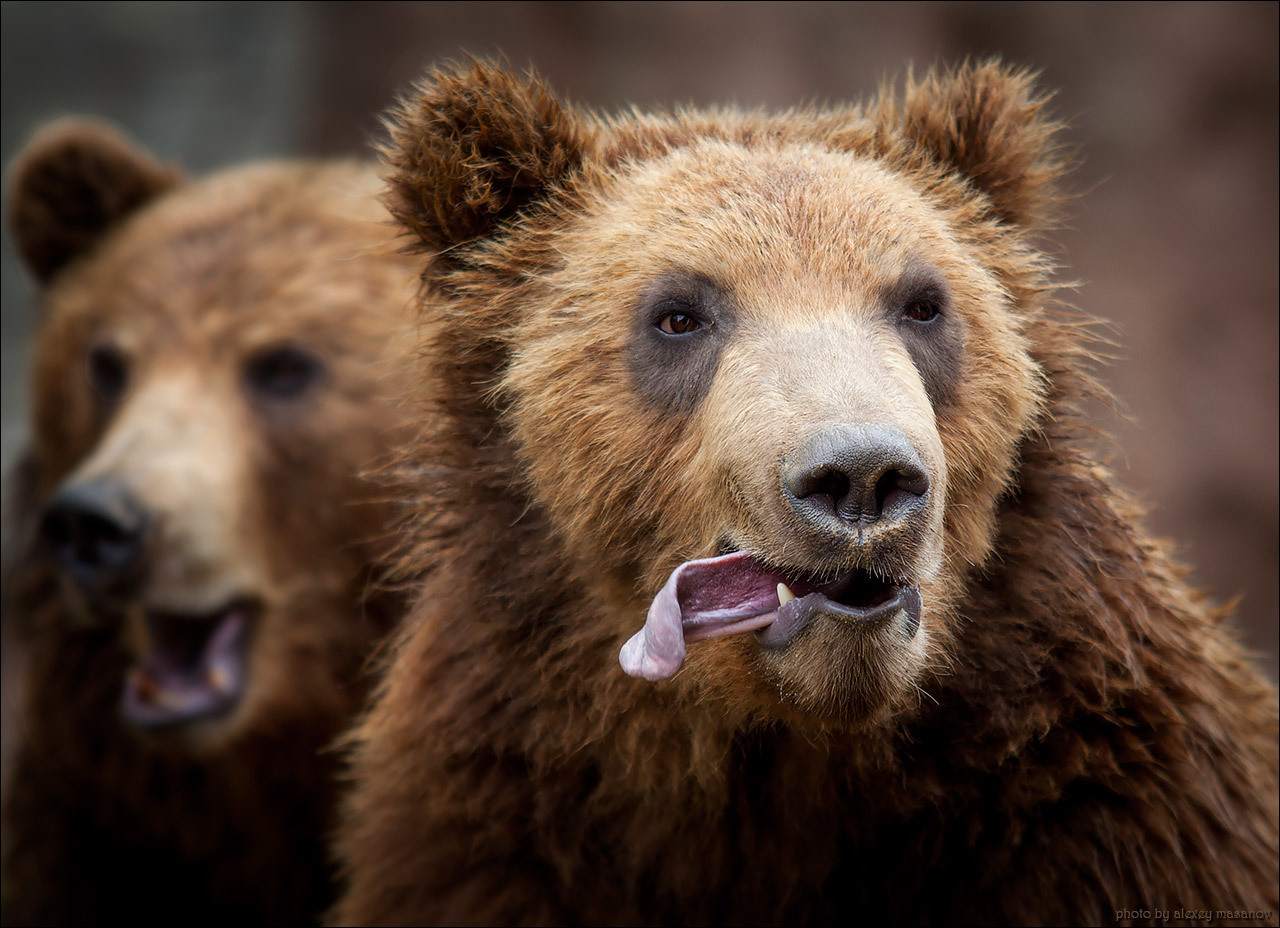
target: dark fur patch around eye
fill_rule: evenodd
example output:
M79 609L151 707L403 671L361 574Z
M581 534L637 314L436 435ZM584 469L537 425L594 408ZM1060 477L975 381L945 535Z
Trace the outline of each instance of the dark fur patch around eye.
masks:
M955 395L956 384L963 364L964 336L963 328L955 313L948 287L939 272L926 264L912 264L883 296L884 310L896 327L908 351L935 408L949 403Z
M294 404L303 399L326 379L327 369L323 361L310 350L291 344L281 344L266 348L253 355L246 363L244 369L244 383L251 399L258 405L280 406Z
M655 280L638 301L633 314L632 331L627 354L633 384L638 393L655 408L670 414L686 414L692 412L707 393L716 374L720 356L733 324L735 312L729 295L705 275L689 272L671 272ZM676 317L680 324L664 326L662 321Z
M129 388L129 361L121 350L111 343L99 343L90 348L87 359L88 378L91 388L104 405L113 406L122 400Z

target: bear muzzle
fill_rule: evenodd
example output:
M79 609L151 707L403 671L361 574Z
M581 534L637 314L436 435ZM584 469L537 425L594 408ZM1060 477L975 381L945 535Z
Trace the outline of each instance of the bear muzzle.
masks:
M650 606L644 628L629 640L618 656L626 673L653 681L674 676L684 661L686 644L700 639L750 632L765 651L783 652L817 620L833 625L830 632L851 640L909 642L920 628L923 605L919 582L933 573L938 500L926 461L900 429L867 421L818 428L781 459L772 489L755 511L756 523L747 540L722 546L720 556L686 562L675 569Z
M161 733L183 730L193 724L229 715L240 701L249 683L248 662L252 633L264 604L256 592L261 583L235 559L222 556L228 547L217 532L201 532L200 514L209 508L191 504L176 512L155 506L127 480L108 474L70 478L54 495L42 513L39 529L51 559L72 584L88 625L119 620L123 647L130 657L121 692L120 711L125 722L138 729Z

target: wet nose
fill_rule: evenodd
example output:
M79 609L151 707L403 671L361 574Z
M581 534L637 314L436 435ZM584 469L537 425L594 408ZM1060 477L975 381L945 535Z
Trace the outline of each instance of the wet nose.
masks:
M60 489L44 509L40 528L57 561L77 582L88 588L102 588L125 578L138 565L143 550L150 520L147 511L123 485L112 481L89 481L67 485Z
M905 521L924 510L930 483L924 463L903 432L882 425L831 429L813 435L783 467L783 487L791 507L815 528L843 533L853 529L886 526Z

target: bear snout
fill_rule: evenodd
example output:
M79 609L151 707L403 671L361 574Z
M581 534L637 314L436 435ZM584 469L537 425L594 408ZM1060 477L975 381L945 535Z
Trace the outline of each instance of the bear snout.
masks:
M903 529L918 535L925 527L931 481L925 463L906 435L897 429L883 425L830 427L810 436L793 456L784 460L781 473L782 491L790 507L812 531L841 545L875 543L883 536L898 535Z

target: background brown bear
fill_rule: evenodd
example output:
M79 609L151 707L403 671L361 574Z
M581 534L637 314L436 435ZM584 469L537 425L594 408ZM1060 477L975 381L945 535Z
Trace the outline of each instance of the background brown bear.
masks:
M565 106L540 85L484 66L437 72L393 115L391 208L432 254L424 313L440 327L424 352L432 387L415 462L441 484L427 490L422 542L449 552L422 590L377 703L356 736L357 784L339 844L351 877L339 923L658 923L1097 924L1128 920L1124 910L1211 909L1210 920L1274 921L1277 905L1276 694L1245 661L1221 615L1193 594L1091 451L1078 405L1091 393L1088 327L1056 302L1050 264L1034 243L1054 215L1063 166L1050 122L1024 74L989 63L931 75L859 108L594 116ZM648 624L621 656L631 672L667 680L654 685L621 674L617 656L648 610Z
M5 809L4 920L14 924L142 921L299 923L315 919L331 898L326 845L335 763L325 747L362 701L369 652L396 617L396 603L365 593L375 559L386 546L387 492L358 476L383 458L404 423L396 402L414 269L390 247L391 225L375 197L375 172L353 163L259 165L188 183L108 127L76 121L52 125L29 144L13 167L9 219L14 240L41 289L44 323L35 346L31 445L20 476L24 547L6 590L6 618L27 641L21 749Z

